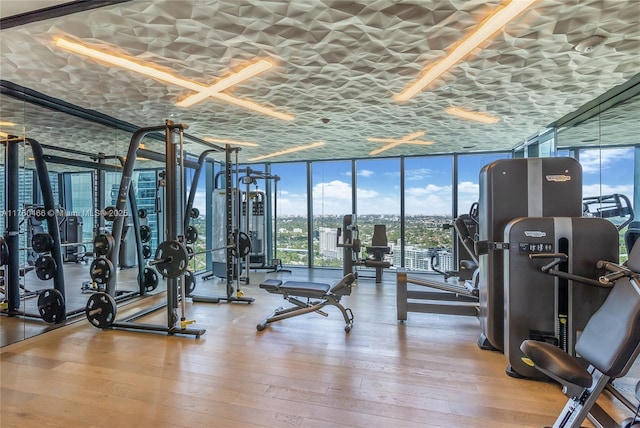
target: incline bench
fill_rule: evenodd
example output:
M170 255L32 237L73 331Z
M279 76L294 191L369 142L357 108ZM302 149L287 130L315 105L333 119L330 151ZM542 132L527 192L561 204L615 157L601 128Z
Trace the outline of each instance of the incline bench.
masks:
M351 330L353 323L353 314L350 308L345 308L340 302L342 296L351 295L351 286L355 279L354 274L350 273L332 286L324 283L291 281L282 282L276 279L266 279L259 287L270 293L283 295L283 298L294 305L286 309L279 307L264 320L257 325L258 332L264 330L269 323L312 312L316 312L326 317L327 313L321 310L326 305L334 305L342 312L346 325L344 329L347 333Z

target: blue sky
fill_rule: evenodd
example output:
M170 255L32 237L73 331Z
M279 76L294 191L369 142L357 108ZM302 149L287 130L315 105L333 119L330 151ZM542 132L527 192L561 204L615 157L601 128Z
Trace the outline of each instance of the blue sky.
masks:
M451 181L452 169L451 158L447 156L405 159L405 195L406 211L408 215L451 215ZM583 172L583 196L596 196L601 194L622 193L633 199L634 148L581 151L580 156ZM399 190L400 186L399 159L357 160L357 173L358 215L373 214L397 215L400 211ZM351 162L347 161L313 162L312 177L315 215L343 215L351 212ZM281 177L278 187L278 214L282 216L291 215L306 215L306 165L301 163L289 164L274 164L271 172ZM459 213L467 212L470 205L478 199L478 179L480 168L494 160L507 157L496 155L471 155L459 157ZM204 189L199 189L195 204L202 211L204 207ZM259 182L259 187L264 189L264 183Z

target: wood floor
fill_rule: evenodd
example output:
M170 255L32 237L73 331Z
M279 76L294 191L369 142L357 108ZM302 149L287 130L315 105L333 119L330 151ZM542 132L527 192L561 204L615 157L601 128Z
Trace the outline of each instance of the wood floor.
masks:
M352 294L342 300L355 314L354 328L345 335L343 318L335 308L328 307L329 318L311 314L274 323L257 333L256 324L283 302L282 297L261 291L257 285L264 274L252 275L252 284L244 286L245 294L256 298L255 303L187 303L188 315L208 331L200 338L118 330L98 330L84 320L0 349L1 365L1 427L311 427L539 427L551 424L566 400L556 384L513 379L504 374L505 360L503 354L477 349L476 339L481 329L475 317L410 313L407 323L396 322L394 276L387 272L383 285L375 285L372 279L360 279ZM330 282L340 277L340 271L301 271L276 276L288 279ZM220 282L199 282L196 291L218 295L224 291ZM166 311L160 311L143 322L166 324ZM136 312L148 301L125 306L122 314ZM611 408L608 399L602 405Z

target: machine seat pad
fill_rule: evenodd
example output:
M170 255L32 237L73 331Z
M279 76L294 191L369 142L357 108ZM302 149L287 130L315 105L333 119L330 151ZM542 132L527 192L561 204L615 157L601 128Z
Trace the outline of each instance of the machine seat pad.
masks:
M592 375L575 359L558 347L546 342L531 340L525 340L520 347L521 351L540 369L544 372L548 372L569 383L586 388L592 385Z
M270 293L283 294L294 296L310 298L321 298L327 295L330 289L330 285L325 283L291 281L283 282L279 280L269 279L260 284L260 288L264 289Z
M380 252L384 254L389 253L391 250L391 248L387 246L367 246L366 249L367 252L370 253L376 252Z
M390 262L389 262L378 260L365 259L364 262L365 267L371 267L388 268L391 266Z

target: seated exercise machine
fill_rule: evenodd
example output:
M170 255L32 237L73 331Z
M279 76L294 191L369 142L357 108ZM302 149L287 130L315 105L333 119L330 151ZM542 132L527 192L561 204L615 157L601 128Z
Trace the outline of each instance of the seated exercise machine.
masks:
M384 259L387 254L391 253L391 248L388 244L385 225L381 224L374 225L374 230L371 245L364 248L370 257L360 259L359 255L361 248L361 243L355 214L350 214L343 217L343 227L337 229L336 240L336 248L343 248L343 273L345 276L350 273L354 272L354 267L362 266L375 268L375 280L376 284L382 283L382 275L383 269L391 267L391 263ZM355 276L360 276L356 272Z
M390 247L389 248L386 232L386 226L382 224L374 224L374 230L372 238L371 246L366 246L365 249L370 256L366 259L362 259L361 262L365 267L371 267L375 268L375 283L381 283L382 279L382 270L391 266L390 262L384 260L384 256L392 251Z
M459 271L439 271L434 265L435 255L432 259L432 269L443 276L409 277L405 271L399 269L396 276L397 316L398 321L407 321L407 312L450 314L472 316L478 316L478 283L479 277L478 256L475 250L475 244L477 237L477 211L478 203L473 203L469 213L458 216L453 225L460 243L459 250ZM429 291L410 289L409 285L429 288L436 291Z
M325 283L290 281L283 282L275 279L266 279L259 287L270 293L283 295L283 298L294 305L286 309L280 307L256 326L258 331L264 330L269 323L309 313L316 312L326 317L327 313L321 310L326 305L336 306L341 312L344 318L346 325L344 329L347 334L352 329L354 316L350 308L345 308L340 302L343 296L351 294L351 287L356 278L353 273L349 273L332 286Z
M600 277L600 281L604 283L616 282L606 300L590 319L576 342L575 351L588 365L587 369L579 360L550 343L526 339L521 345L521 349L525 356L523 361L563 385L563 392L570 398L552 427L578 428L588 415L596 426L619 426L596 403L597 398L611 380L626 375L640 351L640 272L640 245L635 245L632 250L626 267L603 261L597 263L611 273Z

